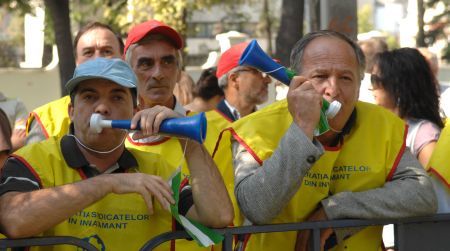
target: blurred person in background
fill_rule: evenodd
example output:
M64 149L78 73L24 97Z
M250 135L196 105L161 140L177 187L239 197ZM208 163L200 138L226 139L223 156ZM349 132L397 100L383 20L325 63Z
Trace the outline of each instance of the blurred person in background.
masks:
M195 84L191 76L185 71L181 71L181 74L180 79L176 84L174 88L174 94L179 102L184 106L192 102L193 100L193 94L192 94Z
M245 42L233 46L222 54L217 67L217 75L219 86L223 89L225 98L218 104L217 108L228 120L233 121L237 120L250 114L257 110L257 106L267 101L268 99L268 86L272 81L270 76L253 67L245 65L239 65L239 59L249 43Z
M223 99L224 95L223 91L218 85L218 80L216 76L216 67L212 67L204 70L201 74L200 78L194 86L192 93L194 98L193 98L192 102L185 106L185 109L195 112L200 112L213 110L222 99Z
M416 157L424 168L427 166L439 138L440 132L444 125L439 114L439 94L437 81L433 72L427 61L420 53L417 49L409 48L403 48L385 52L376 55L371 78L373 94L376 104L380 105L391 111L407 122L409 127L406 141L406 145L414 156ZM383 231L384 246L390 250L394 247L394 235L393 224L386 226Z
M0 170L12 149L11 138L12 131L6 114L0 107Z
M26 134L26 124L28 112L23 102L18 99L14 98L9 98L5 96L1 91L0 93L0 107L6 115L7 120L9 123L12 130L10 137L10 142L12 145L12 149L9 150L14 151L20 148L25 144Z
M440 93L440 107L441 117L446 118L450 117L450 90L448 84L443 83L439 83L439 81L437 81L439 93ZM438 79L439 67L439 62L437 57L435 53L431 52L428 48L422 47L416 49L420 50L419 51L425 58L430 66L431 69L436 78L437 79Z
M358 44L361 48L365 56L366 67L364 77L361 81L361 84L359 92L359 100L364 102L375 103L373 96L370 90L371 85L370 76L371 75L374 63L374 58L377 53L384 52L388 50L388 45L383 39L379 38L370 38L365 40L359 41Z
M376 103L384 107L393 112L408 123L409 127L407 141L407 146L414 155L425 168L427 165L436 142L439 137L440 132L444 125L439 113L439 94L437 81L425 58L420 53L417 49L407 48L403 48L381 53L376 56L371 78L373 95Z

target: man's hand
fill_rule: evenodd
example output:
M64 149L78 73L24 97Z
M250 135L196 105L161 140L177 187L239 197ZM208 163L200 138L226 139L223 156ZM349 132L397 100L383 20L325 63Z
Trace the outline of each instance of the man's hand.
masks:
M318 123L320 116L320 111L322 103L322 95L317 92L312 82L301 76L297 76L299 77L294 77L290 84L289 90L287 95L288 107L289 111L292 116L294 121L307 136L311 139L313 138L313 133L315 128Z
M181 115L171 109L164 106L157 106L142 110L136 113L131 121L131 129L135 129L139 122L141 130L133 134L133 139L138 139L145 138L158 133L159 132L159 128L163 120L168 118L172 118L181 117Z
M311 230L303 230L298 232L297 237L295 250L298 251L307 251L308 249L308 244L310 240L311 234ZM306 221L324 221L328 219L326 214L323 208L321 207L315 211L310 215ZM326 229L321 230L320 239L321 250L324 250L325 243L328 238L330 237L333 232L334 231L330 228Z
M112 174L106 175L110 182L112 189L112 193L119 194L135 193L139 193L143 198L147 205L150 214L153 214L153 210L152 197L153 196L158 200L162 207L168 209L170 205L175 203L175 200L173 199L172 192L171 188L168 183L159 176L149 175L141 173L121 173L119 174Z

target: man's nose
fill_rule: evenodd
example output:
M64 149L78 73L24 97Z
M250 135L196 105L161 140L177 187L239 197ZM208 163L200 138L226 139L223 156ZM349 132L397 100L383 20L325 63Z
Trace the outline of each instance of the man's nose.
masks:
M97 105L95 107L95 111L93 112L98 113L102 115L109 115L110 113L110 108L108 104L106 103L108 102L103 101L99 101Z
M324 94L329 97L334 98L337 96L338 92L337 79L334 77L330 77L323 83L325 84L324 87L325 89Z
M93 59L101 57L104 57L101 52L100 50L95 50L94 52Z
M154 68L153 66L153 71L152 78L153 78L159 81L160 80L164 77L162 70L161 64L159 63L155 63Z

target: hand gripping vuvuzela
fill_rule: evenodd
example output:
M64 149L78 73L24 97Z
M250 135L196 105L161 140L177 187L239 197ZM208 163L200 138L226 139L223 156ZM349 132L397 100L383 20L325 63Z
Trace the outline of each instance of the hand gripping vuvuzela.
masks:
M207 124L204 112L193 116L178 118L169 118L164 120L161 124L159 130L162 134L166 134L172 136L186 137L194 140L202 144L206 136L206 130ZM90 128L99 134L103 128L112 128L125 129L130 130L131 124L131 120L107 120L103 119L102 115L97 113L93 113L90 120ZM140 126L138 122L136 130L140 130Z

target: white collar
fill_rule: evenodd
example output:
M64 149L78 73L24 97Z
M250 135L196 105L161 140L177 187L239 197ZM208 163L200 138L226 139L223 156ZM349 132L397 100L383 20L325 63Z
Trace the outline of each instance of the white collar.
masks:
M237 120L241 118L241 116L238 110L233 106L225 99L224 98L224 102L225 104L228 108L233 116L234 116L235 120Z

